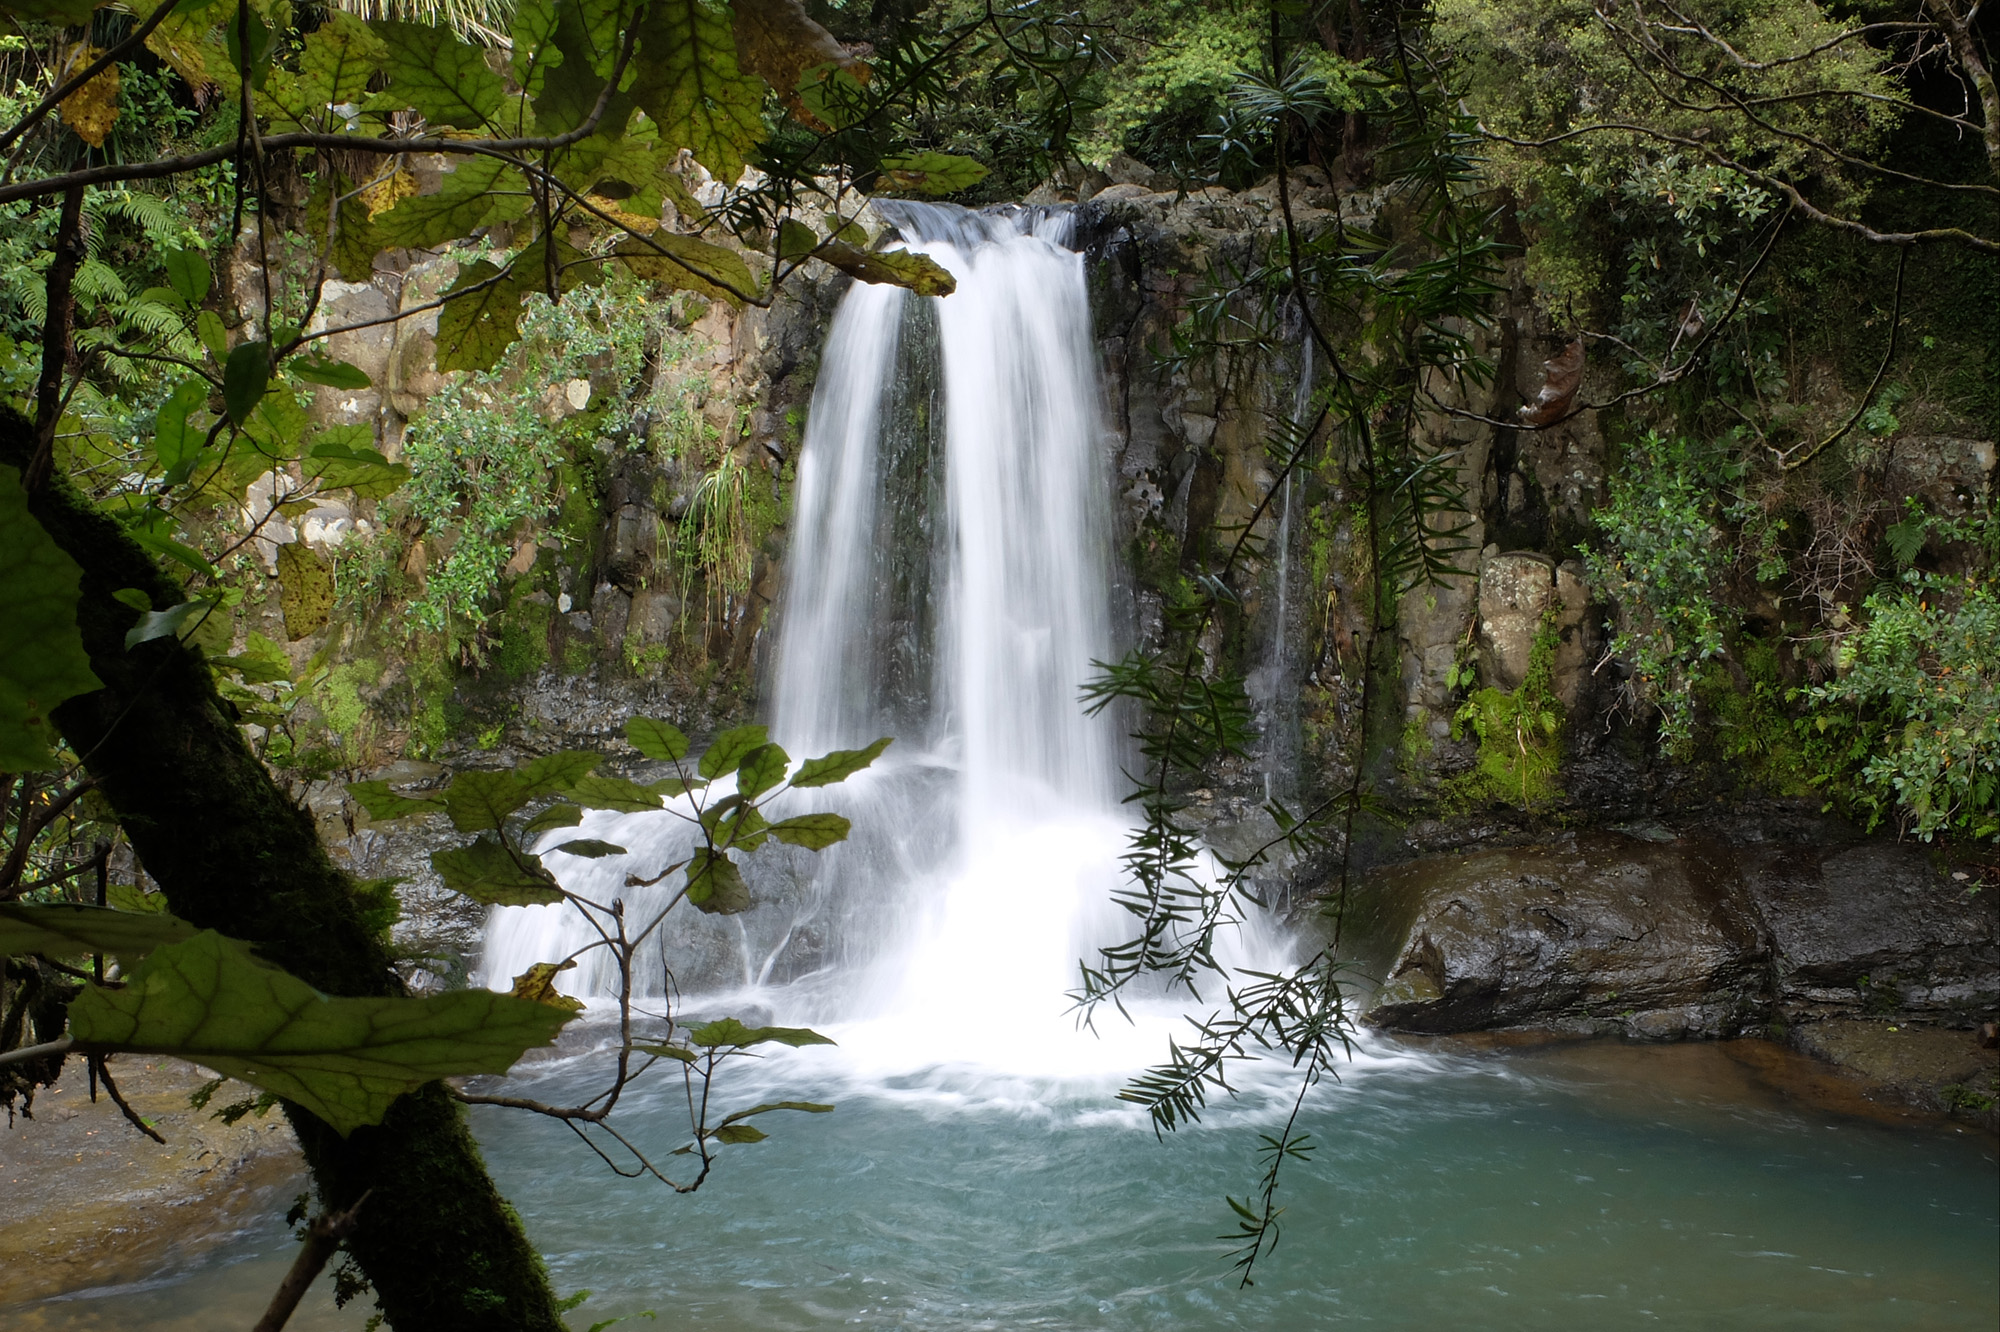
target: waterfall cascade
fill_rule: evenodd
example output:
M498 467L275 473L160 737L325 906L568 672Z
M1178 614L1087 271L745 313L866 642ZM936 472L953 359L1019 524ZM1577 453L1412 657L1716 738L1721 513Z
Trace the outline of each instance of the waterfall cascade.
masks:
M908 244L950 269L959 283L952 297L920 300L897 288L855 285L835 315L808 420L771 676L771 736L797 759L894 734L897 743L872 771L814 796L854 821L851 840L818 856L776 847L745 859L760 905L742 916L680 920L665 946L676 976L718 972L786 1019L838 1025L850 1057L882 1067L966 1062L1043 1075L1125 1069L1159 1053L1158 1031L1131 1030L1111 1043L1077 1035L1066 997L1080 960L1130 926L1111 902L1128 823L1119 811L1121 728L1114 715L1085 716L1078 697L1092 664L1118 651L1110 497L1083 260L1068 247L1069 215L1040 209L978 214L940 205L883 205ZM635 899L649 891L620 889L626 870L675 860L687 825L665 814L591 815L583 830L634 852L564 869L572 888ZM501 908L490 925L486 974L494 983L585 942L579 924L556 908ZM578 993L604 993L612 978L581 970Z

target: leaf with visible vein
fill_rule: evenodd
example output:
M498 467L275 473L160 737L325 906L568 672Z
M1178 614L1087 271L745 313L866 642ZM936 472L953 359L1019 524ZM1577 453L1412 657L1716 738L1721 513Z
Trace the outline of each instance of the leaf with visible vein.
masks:
M641 278L663 282L740 308L746 299L759 294L759 285L741 257L729 249L690 237L662 230L644 238L630 237L618 243L611 252Z
M819 813L793 817L771 824L767 830L770 836L781 842L819 851L846 839L851 829L851 822L843 816L830 813Z
M706 914L734 914L748 909L752 904L750 893L738 867L726 854L702 849L696 851L687 871L687 900Z
M767 743L750 752L743 760L738 770L738 793L746 799L753 799L776 786L782 781L789 764L789 757L783 749L774 743Z
M662 797L627 779L594 774L577 782L569 793L571 798L585 807L623 812L637 812L661 808Z
M48 714L67 699L103 687L91 669L77 625L81 568L50 536L30 512L18 470L0 466L0 620L7 628L0 640L0 771L31 771L50 766L55 729Z
M192 938L197 932L193 926L158 909L136 912L69 903L39 904L0 902L0 958L36 953L58 958L100 953L117 956L128 965L161 946Z
M499 75L487 67L482 51L431 26L399 21L383 21L374 25L385 46L382 66L390 81L387 95L418 111L428 122L475 130L489 123L505 98L505 87Z
M589 751L567 750L539 757L517 770L530 798L567 793L575 783L591 773L602 760L602 756Z
M893 741L891 737L882 737L864 749L833 751L819 758L806 761L792 779L793 788L817 787L837 783L872 765Z
M464 268L445 296L437 317L436 366L441 373L456 370L483 371L495 365L517 336L522 310L522 289L512 269L503 271L487 260L479 260Z
M636 102L658 124L663 143L690 148L696 159L724 184L734 184L743 173L746 153L764 138L761 86L739 69L728 9L698 0L654 0L640 28L640 74L633 91Z
M532 857L518 859L492 833L485 833L467 846L435 852L430 860L448 888L490 905L522 905L555 903L564 897L553 876Z
M438 193L408 196L374 219L375 230L386 244L415 248L432 248L467 235L480 225L522 217L529 203L525 178L515 169L496 159L482 157L467 159L443 176Z
M458 774L445 793L445 807L455 827L461 832L480 832L501 829L507 817L527 803L530 797L525 781L513 771L469 771Z
M628 742L645 757L663 761L677 761L686 756L689 750L688 738L680 729L665 721L646 717L634 717L627 721L624 732Z
M241 943L207 930L183 942L162 946L132 972L121 989L91 986L70 1007L71 1034L91 1048L184 1058L278 1095L305 1108L343 1135L381 1121L398 1096L439 1078L507 1071L527 1049L551 1044L572 1013L552 1006L477 989L420 998L331 998L290 974L260 961Z
M531 837L554 829L577 826L582 820L583 810L574 804L556 804L540 812L527 822L522 831L524 837Z
M749 753L768 742L767 729L764 725L748 725L727 730L718 736L699 761L698 770L700 775L711 780L734 772Z

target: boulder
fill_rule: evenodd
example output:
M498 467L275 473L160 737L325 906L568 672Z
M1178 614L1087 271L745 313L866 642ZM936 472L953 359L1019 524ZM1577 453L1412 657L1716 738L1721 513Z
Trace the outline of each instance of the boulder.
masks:
M1589 596L1581 568L1573 562L1558 563L1544 555L1532 552L1489 553L1481 561L1478 610L1478 638L1484 680L1507 691L1519 688L1529 671L1534 644L1545 617L1554 613L1558 637L1553 673L1555 691L1565 706L1574 706L1581 689L1585 665L1584 631Z
M1586 1032L1614 1030L1659 1038L1725 1035L1761 1020L1769 965L1752 900L1723 857L1690 848L1665 847L1614 833L1592 833L1540 846L1428 858L1377 874L1364 895L1408 918L1407 933L1364 1020L1377 1027L1435 1033L1527 1026Z
M1948 1026L1972 1025L2000 1005L2000 903L1947 873L1914 848L1882 840L1862 840L1828 821L1767 841L1733 838L1734 829L1679 836L1666 829L1575 834L1541 845L1421 858L1371 875L1358 890L1348 925L1364 964L1383 978L1364 1021L1383 1028L1436 1033L1515 1027L1672 1039L1844 1019L1897 1017Z

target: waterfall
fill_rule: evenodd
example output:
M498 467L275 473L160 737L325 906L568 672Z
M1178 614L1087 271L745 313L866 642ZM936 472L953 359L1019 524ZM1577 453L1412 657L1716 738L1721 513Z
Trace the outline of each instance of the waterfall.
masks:
M662 957L684 989L726 990L794 1020L838 1024L850 1058L880 1066L969 1062L1041 1073L1094 1070L1158 1055L1157 1029L1119 1057L1076 1030L1067 999L1081 959L1122 936L1130 922L1112 903L1130 821L1120 812L1122 737L1114 715L1085 716L1078 695L1095 662L1117 655L1111 489L1082 256L1068 248L1069 214L1028 208L976 214L944 205L878 204L907 244L954 273L957 292L934 300L857 283L834 318L807 422L770 677L771 734L796 760L892 734L897 742L875 768L799 806L836 809L854 822L850 840L818 856L773 846L743 859L759 905L727 920L678 911ZM581 832L630 848L635 855L559 866L570 887L605 898L622 892L637 914L666 889L621 889L628 863L649 873L688 840L680 820L648 814L590 814ZM561 907L496 910L484 970L490 984L587 941ZM586 968L572 974L577 993L606 993L613 978Z
M1291 593L1295 488L1300 482L1294 469L1284 474L1275 542L1275 605L1263 658L1250 683L1263 734L1264 797L1267 801L1292 797L1291 782L1298 764L1298 681L1291 653L1292 637ZM1301 333L1299 370L1290 411L1293 439L1307 424L1315 378L1314 349L1309 330Z

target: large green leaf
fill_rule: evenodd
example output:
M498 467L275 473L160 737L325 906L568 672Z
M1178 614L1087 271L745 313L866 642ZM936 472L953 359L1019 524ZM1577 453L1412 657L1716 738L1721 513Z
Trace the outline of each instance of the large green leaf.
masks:
M206 253L196 250L177 249L167 251L160 257L173 289L189 307L198 306L206 297L211 287L212 277Z
M437 193L408 196L373 220L377 233L387 245L430 249L469 234L477 226L522 216L528 204L526 181L518 171L496 159L476 157L463 160L443 177Z
M336 361L312 352L289 360L286 365L287 371L308 382L341 390L358 390L370 388L373 382L370 376L351 363Z
M711 780L736 771L738 767L751 752L767 742L767 728L762 725L748 725L727 730L717 737L699 761L698 770L700 775Z
M530 798L563 794L572 789L576 783L591 773L602 762L602 756L589 751L571 750L540 756L518 769Z
M226 411L231 421L241 427L248 421L252 412L264 398L269 385L271 368L269 345L261 340L241 343L230 352L224 367L223 390Z
M554 878L534 857L523 854L519 858L489 832L466 846L434 853L430 860L448 888L490 905L522 905L555 903L564 899Z
M839 782L870 766L892 742L892 737L882 737L864 749L833 751L819 758L806 761L792 779L792 786L796 788L817 787Z
M371 428L365 425L335 426L316 435L305 464L306 473L324 487L349 489L359 498L381 499L397 490L412 475L409 466L390 462L382 453L362 442L373 437Z
M640 29L640 74L632 92L638 104L658 126L663 144L691 149L695 158L721 182L733 185L742 174L747 152L763 139L762 90L757 81L740 71L727 8L700 0L653 0Z
M440 1078L507 1071L525 1050L550 1044L572 1014L558 1007L476 989L420 998L333 998L253 956L244 945L207 930L186 941L160 947L131 973L122 989L90 986L70 1008L71 1033L79 1043L93 1048L184 1058L274 1093L312 1112L344 1136L359 1127L379 1123L399 1095Z
M435 796L405 796L394 791L385 779L348 783L345 789L368 813L373 820L391 820L415 814L434 814L442 811L442 800Z
M738 769L738 794L748 801L782 783L789 764L789 757L783 749L774 743L767 743L751 751L743 760Z
M205 407L210 386L207 380L197 377L181 381L161 404L156 413L153 449L171 485L187 478L195 458L205 443L205 430L191 421L189 416Z
M738 867L726 854L702 848L696 851L688 866L687 875L687 900L703 912L711 914L734 914L748 909L752 904L750 893Z
M505 99L505 88L500 76L487 67L483 52L432 26L391 20L374 25L387 49L382 65L389 78L388 97L414 109L429 122L465 129L479 129L490 121Z
M692 1044L706 1048L727 1047L747 1048L761 1043L778 1043L796 1048L811 1045L834 1045L834 1041L809 1029L770 1026L750 1027L733 1018L722 1018L692 1029L688 1038ZM781 1108L804 1108L788 1105Z
M483 258L465 267L446 294L437 318L436 365L441 372L456 370L482 371L492 368L515 339L522 312L522 290L512 270L504 271Z
M57 958L99 953L114 955L129 965L156 948L195 936L195 927L159 910L142 913L76 904L32 904L0 902L0 958L39 952Z
M270 72L256 98L256 108L280 129L332 129L339 116L329 108L341 103L360 103L366 96L369 79L380 68L386 52L383 41L364 22L350 15L336 12L305 38L296 75L280 65Z
M662 230L645 237L630 237L618 243L612 252L638 276L662 282L740 307L748 297L758 295L759 285L740 256L729 249L690 237Z
M507 817L527 803L530 797L526 782L512 770L469 771L458 774L445 793L445 808L455 827L461 832L477 832L497 830L502 827Z
M100 688L84 651L76 621L81 569L54 541L30 513L18 470L0 466L0 623L6 630L0 637L0 771L32 770L48 766L55 732L48 713L68 698Z
M576 782L569 792L571 798L587 808L611 810L621 812L636 812L661 808L661 796L627 779L593 774Z
M823 849L846 839L851 828L851 822L840 814L818 813L793 817L771 824L767 830L770 836L782 842L815 850Z
M559 0L516 0L510 36L512 41L511 64L515 83L530 97L539 96L548 70L562 61L562 53L554 44L561 6Z
M621 19L628 17L623 0L554 0L552 39L544 40L544 55L539 65L527 69L523 84L534 95L533 114L543 132L564 132L580 126L597 103L615 61L621 35ZM629 94L614 94L602 123L607 126L624 125L633 105ZM527 21L531 27L541 27L547 19L543 11L529 9ZM517 46L515 58L518 69L523 58ZM531 86L529 80L539 80L539 89Z
M689 743L685 734L670 723L658 719L635 717L627 721L625 732L628 742L645 757L663 761L678 761L689 752Z
M577 826L581 822L584 811L577 805L560 803L551 806L537 814L524 825L522 832L523 837L531 837L553 829Z
M971 158L935 152L885 157L879 165L895 188L931 195L948 195L968 189L989 175L989 168Z
M871 252L842 240L829 240L816 252L818 257L856 278L870 283L902 286L922 296L947 297L956 289L956 280L948 271L927 256L901 251Z

